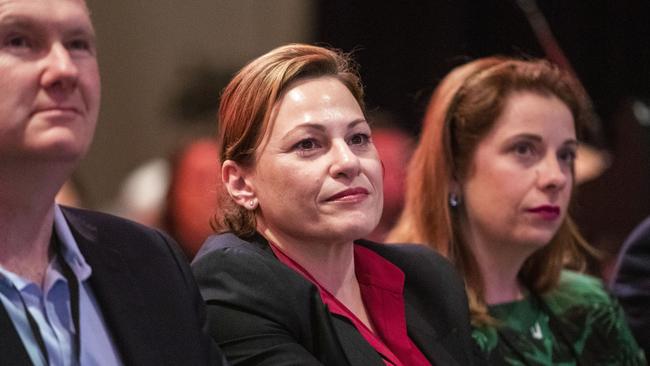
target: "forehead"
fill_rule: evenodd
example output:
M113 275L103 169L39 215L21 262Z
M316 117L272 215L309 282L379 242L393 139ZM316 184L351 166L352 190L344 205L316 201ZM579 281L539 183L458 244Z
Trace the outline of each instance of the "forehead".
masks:
M84 0L0 0L0 25L5 25L14 24L27 26L60 27L72 27L92 33L93 31L88 9Z
M504 135L515 134L525 132L545 134L561 137L566 136L571 137L575 137L575 124L573 116L568 106L561 100L553 95L544 95L533 92L518 92L509 96L500 115L497 119L493 128L493 132L498 135Z
M320 77L297 80L288 87L275 106L275 122L278 129L290 129L294 126L303 123L326 124L341 122L347 123L359 118L363 118L363 113L359 104L350 91L343 83L334 77L325 76Z

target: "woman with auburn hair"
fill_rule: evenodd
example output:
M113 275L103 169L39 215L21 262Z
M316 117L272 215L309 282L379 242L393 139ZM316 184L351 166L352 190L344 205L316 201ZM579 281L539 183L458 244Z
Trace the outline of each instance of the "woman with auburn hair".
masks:
M363 93L359 78L346 57L338 52L315 46L292 44L271 51L246 65L223 91L219 113L219 134L221 153L222 201L214 224L218 234L209 238L194 259L193 270L208 309L209 332L233 365L470 365L474 363L467 300L461 279L446 260L432 250L418 245L386 246L359 239L369 234L378 223L382 210L382 168L363 109Z
M574 188L574 163L580 131L593 116L585 93L577 80L546 61L488 57L457 67L444 78L432 96L424 122L421 138L409 166L405 207L398 223L387 240L427 243L454 263L465 279L473 327L473 338L494 363L515 365L550 364L608 365L613 364L645 364L644 355L632 337L618 304L610 299L599 280L567 269L579 270L584 267L584 253L594 252L580 236L567 212Z

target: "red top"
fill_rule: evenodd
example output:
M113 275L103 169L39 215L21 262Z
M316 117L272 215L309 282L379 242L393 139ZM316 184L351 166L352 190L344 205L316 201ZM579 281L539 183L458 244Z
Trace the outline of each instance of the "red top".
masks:
M271 243L271 248L278 259L283 263L306 278L316 286L324 303L328 306L330 312L347 318L353 324L363 337L379 354L386 365L402 366L407 365L412 366L431 365L407 334L403 293L404 281L404 274L398 267L374 252L360 245L354 245L354 251L355 273L360 286L361 296L370 319L375 328L376 334L366 326L344 305L322 286L309 272L283 252L275 244Z

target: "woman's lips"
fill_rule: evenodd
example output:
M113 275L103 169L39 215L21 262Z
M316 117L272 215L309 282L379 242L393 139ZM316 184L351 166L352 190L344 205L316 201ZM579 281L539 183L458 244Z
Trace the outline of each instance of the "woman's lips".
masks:
M368 195L368 191L364 188L356 187L358 188L352 188L341 191L333 195L325 200L329 202L335 201L350 202L362 200Z
M529 212L537 215L545 220L551 221L557 219L560 215L561 211L558 206L547 205L544 205L533 208L526 210Z

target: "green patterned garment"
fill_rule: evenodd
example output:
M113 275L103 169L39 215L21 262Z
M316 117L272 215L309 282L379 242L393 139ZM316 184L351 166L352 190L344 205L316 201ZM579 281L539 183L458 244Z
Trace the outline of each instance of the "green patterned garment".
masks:
M539 299L534 296L528 296L523 300L488 307L490 314L501 323L499 327L483 327L473 329L473 337L482 351L487 353L492 365L583 365L591 366L602 365L647 365L644 353L638 346L627 325L621 308L605 291L601 281L589 276L569 271L563 271L558 288Z

